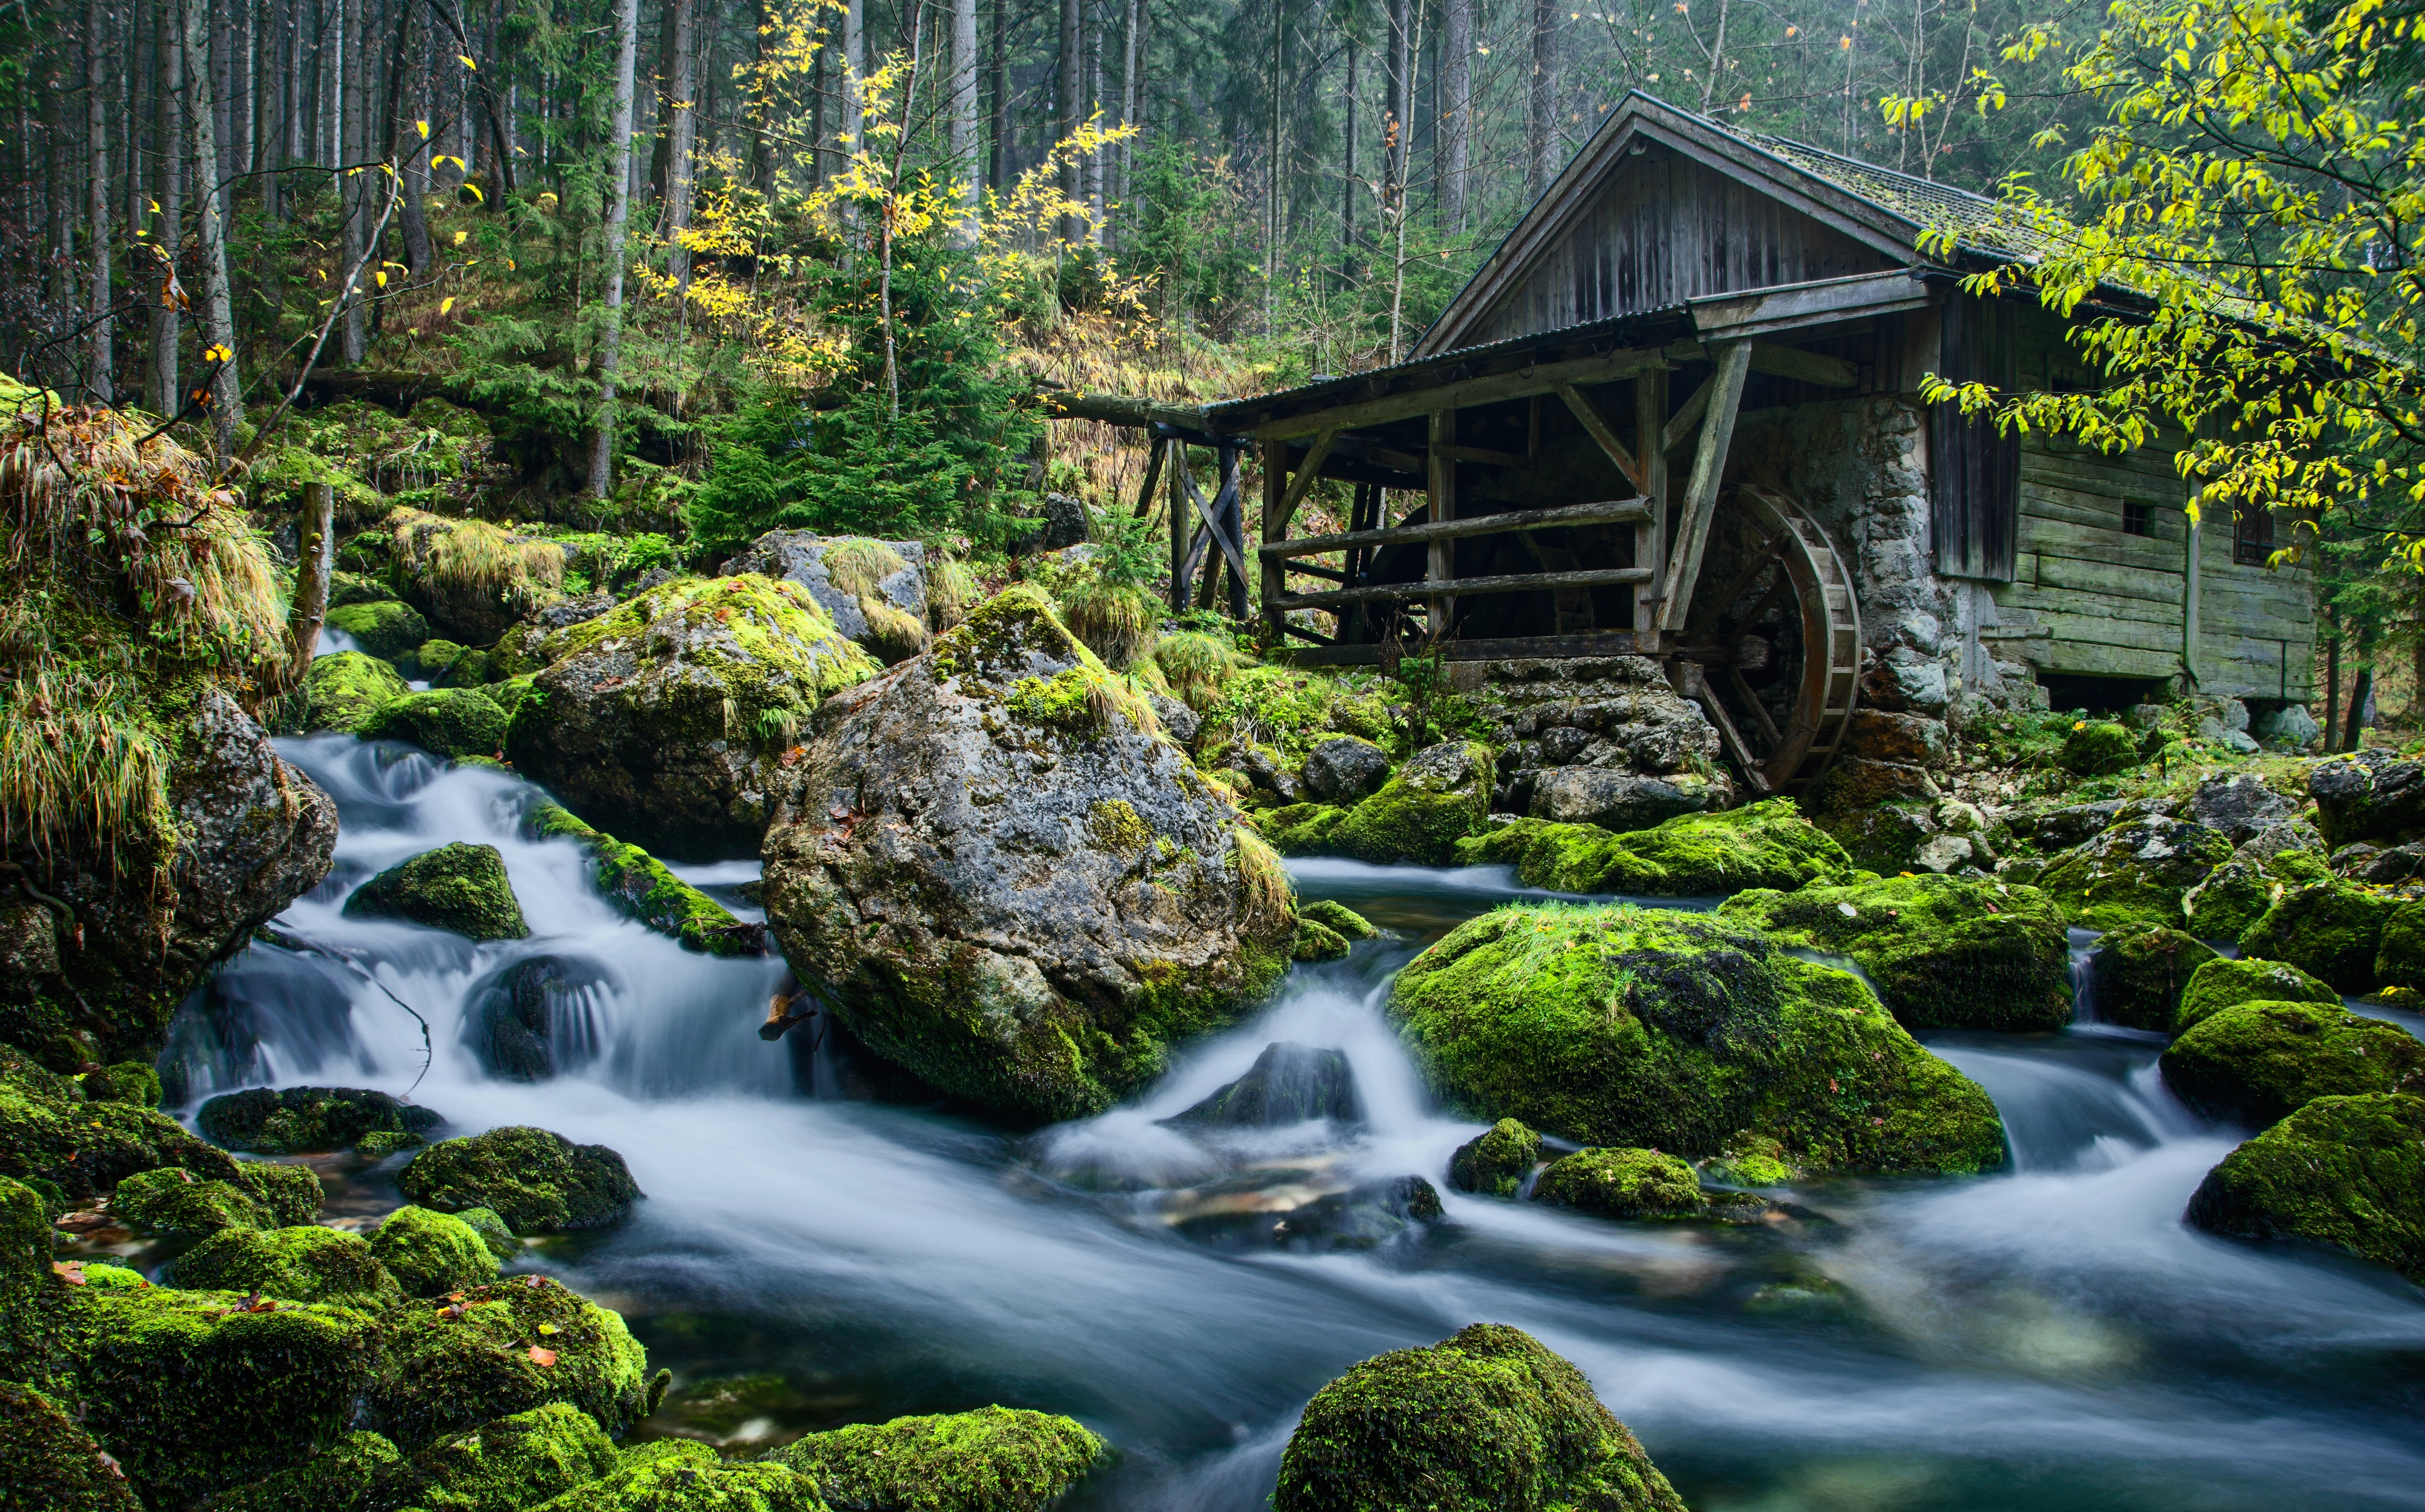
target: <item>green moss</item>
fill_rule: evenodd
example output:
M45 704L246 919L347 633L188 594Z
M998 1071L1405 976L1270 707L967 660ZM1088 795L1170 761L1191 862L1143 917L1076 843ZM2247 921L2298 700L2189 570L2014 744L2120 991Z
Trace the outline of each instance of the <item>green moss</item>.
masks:
M2425 900L2403 902L2385 920L2372 973L2377 983L2384 987L2425 988Z
M1294 771L1313 746L1336 735L1348 735L1389 747L1396 732L1382 682L1354 681L1309 668L1262 665L1235 666L1216 673L1200 647L1171 644L1182 638L1173 635L1157 643L1156 659L1182 697L1211 685L1218 694L1205 701L1197 745L1209 753L1243 737L1277 749L1285 766Z
M2399 1092L2313 1099L2239 1148L2209 1172L2188 1206L2188 1221L2210 1231L2255 1239L2300 1240L2332 1247L2398 1270L2411 1280L2425 1285L2425 1099Z
M1431 1347L1389 1352L1361 1363L1315 1393L1285 1450L1273 1505L1276 1512L1534 1512L1588 1508L1596 1512L1683 1512L1684 1504L1627 1429L1598 1400L1582 1373L1518 1328L1479 1323Z
M493 845L452 843L410 859L374 877L346 898L343 910L347 916L397 918L430 927L451 930L477 941L523 939L530 933L506 875L501 852Z
M301 729L305 732L353 732L375 713L411 691L406 680L388 664L361 651L345 651L318 657L313 662L302 689Z
M2176 1017L2166 1027L2176 1034L2186 1031L2225 1007L2252 1001L2309 1002L2339 1006L2342 998L2330 986L2286 963L2243 957L2238 959L2213 958L2197 965L2184 986Z
M77 1288L72 1302L72 1367L87 1428L119 1460L147 1504L168 1506L285 1470L335 1444L351 1428L358 1399L370 1389L380 1364L379 1326L372 1314L347 1307L274 1302L250 1311L243 1294L152 1288L104 1290Z
M445 680L445 675L466 653L467 648L458 642L441 637L433 637L414 650L408 658L399 659L398 668L411 675L436 684Z
M535 838L564 838L581 845L591 858L593 881L617 910L651 929L678 940L686 948L720 957L758 954L752 934L729 909L681 879L647 851L600 831L560 806L550 804L534 809L524 819L525 831Z
M2362 993L2375 987L2374 967L2387 923L2401 906L2401 898L2335 880L2289 890L2240 940L2242 954L2288 962L2346 993Z
M72 1198L93 1197L132 1173L180 1165L201 1174L234 1180L237 1164L159 1112L121 1101L88 1102L72 1081L49 1071L11 1046L0 1043L0 1175L46 1181Z
M2033 888L1922 874L1835 887L1811 885L1791 893L1764 890L1738 893L1720 908L1721 916L1762 928L1798 945L1852 957L1871 978L1885 1005L1905 1027L2052 1031L2069 1023L2073 1011L2065 921L2049 897Z
M360 1236L313 1225L263 1231L233 1228L220 1231L177 1259L173 1267L178 1285L190 1289L256 1293L297 1302L326 1302L370 1308L383 1307L397 1300L402 1294L370 1245Z
M813 1482L784 1466L774 1464L707 1465L684 1457L652 1456L532 1508L529 1512L827 1512Z
M550 662L584 653L612 639L646 645L654 637L684 644L683 664L710 675L718 687L716 698L734 701L739 728L755 729L769 711L804 719L822 700L875 675L881 668L866 651L839 634L830 619L803 586L756 573L716 578L678 577L619 604L606 614L570 626L549 639L545 653Z
M809 1477L830 1504L874 1512L1044 1512L1086 1475L1106 1452L1103 1440L1069 1418L995 1406L958 1414L912 1417L810 1435L763 1456Z
M171 1167L130 1175L120 1182L111 1199L112 1214L127 1222L161 1232L208 1234L230 1229L253 1229L270 1226L269 1219L248 1188L231 1181L198 1178L183 1168Z
M1534 1200L1617 1218L1678 1218L1703 1216L1709 1207L1694 1167L1678 1158L1653 1150L1626 1148L1588 1149L1555 1160L1542 1172L1534 1191Z
M1367 919L1336 900L1321 899L1300 904L1297 910L1300 920L1317 921L1348 941L1373 938L1379 932Z
M2107 930L2133 922L2153 922L2177 927L2185 917L2182 899L2188 890L2208 879L2213 869L2229 861L2233 850L2228 838L2214 830L2168 819L2150 818L2119 825L2055 859L2035 884L2063 903L2075 925Z
M1579 1144L1655 1148L1694 1159L1722 1153L1751 1138L1775 1139L1784 1156L1807 1168L1972 1173L2003 1163L2002 1129L1992 1103L1974 1084L1919 1046L1852 974L1795 959L1766 936L1710 917L1630 907L1505 907L1462 925L1400 973L1389 1009L1431 1085L1454 1109L1480 1118L1513 1117Z
M522 1276L463 1291L462 1301L400 1310L389 1332L387 1367L370 1398L372 1424L410 1450L447 1434L553 1402L566 1402L588 1414L612 1437L647 1414L650 1393L645 1349L631 1337L620 1317L542 1277Z
M2146 923L2126 925L2103 934L2092 957L2095 1002L2099 1020L2138 1029L2170 1033L2178 1018L2183 991L2192 975L2207 963L2223 959L2212 948L2181 930Z
M378 1134L413 1134L436 1127L443 1120L431 1109L403 1102L387 1093L367 1089L304 1086L281 1089L254 1088L210 1098L199 1108L196 1122L203 1135L226 1149L269 1154L288 1154L329 1151L359 1145Z
M1350 942L1335 930L1319 921L1300 916L1292 946L1292 957L1298 962L1316 962L1342 958L1350 953Z
M1541 1159L1541 1139L1538 1134L1516 1118L1500 1118L1489 1130L1459 1146L1452 1156L1448 1173L1451 1186L1457 1190L1501 1197L1516 1197L1519 1192L1523 1182Z
M1149 653L1175 696L1199 712L1212 707L1219 700L1222 686L1245 662L1226 635L1198 631L1179 631L1160 635Z
M618 1218L640 1193L620 1155L602 1145L578 1146L546 1130L510 1125L470 1137L443 1141L422 1151L398 1174L397 1186L411 1201L445 1214L484 1207L500 1214L516 1233L526 1234L603 1227Z
M381 1505L411 1508L415 1512L518 1512L612 1474L623 1468L616 1447L589 1415L568 1403L555 1402L484 1424L466 1433L443 1439L380 1474L377 1497Z
M2348 1013L2337 1006L2307 1003L2254 1001L2221 1008L2175 1038L2160 1058L2164 1081L2185 1102L2208 1117L2262 1129L2316 1097L2425 1089L2425 1045L2398 1025Z
M1458 842L1477 832L1487 820L1493 758L1487 746L1466 742L1460 762L1412 761L1400 768L1379 791L1357 803L1329 836L1336 854L1377 864L1443 865L1453 860Z
M106 1068L106 1088L102 1090L88 1088L88 1096L96 1101L115 1101L155 1109L162 1100L162 1084L157 1069L149 1062L124 1061Z
M324 620L326 626L350 636L362 651L386 662L402 658L429 638L427 622L419 612L400 602L390 600L351 603L329 610Z
M2216 868L2206 879L2186 891L2182 903L2186 931L2204 941L2236 941L2272 907L2286 887L2252 862L2234 860Z
M1097 801L1090 809L1087 828L1090 838L1102 849L1118 852L1141 852L1151 845L1155 838L1152 829L1125 798Z
M2091 721L2083 723L2067 736L2057 758L2057 764L2076 776L2092 777L2117 775L2142 764L2138 740L2128 728L2116 723Z
M362 739L403 741L441 757L494 755L504 745L507 717L500 704L480 688L445 687L402 696L383 705L361 721L355 732Z
M0 1508L9 1512L143 1512L125 1479L110 1468L93 1439L53 1399L27 1386L0 1380Z
M1459 844L1455 856L1460 864L1513 864L1524 884L1560 892L1648 895L1697 895L1756 888L1790 891L1812 882L1849 883L1855 868L1836 840L1803 819L1789 800L1770 800L1731 811L1678 816L1651 829L1618 834L1595 827L1520 818Z
M1330 855L1338 850L1337 831L1346 821L1350 811L1325 804L1302 803L1265 811L1252 815L1252 823L1277 851L1285 856Z
M233 1490L220 1493L205 1504L205 1512L370 1512L381 1504L374 1495L381 1473L401 1462L401 1455L383 1436L366 1431L351 1433L303 1465Z
M369 1241L370 1249L407 1295L425 1298L488 1283L496 1279L500 1265L478 1231L458 1216L409 1204L388 1215Z
M501 1263L518 1257L526 1247L498 1213L485 1205L462 1209L452 1214L472 1228L479 1236L490 1253Z

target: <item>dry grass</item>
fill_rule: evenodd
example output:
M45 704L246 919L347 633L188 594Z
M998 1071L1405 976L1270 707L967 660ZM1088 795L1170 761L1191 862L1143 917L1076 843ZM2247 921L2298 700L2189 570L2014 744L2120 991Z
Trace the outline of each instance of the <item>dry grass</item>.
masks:
M1289 926L1295 914L1294 888L1277 853L1250 828L1242 824L1233 830L1235 858L1245 906L1244 924L1248 933L1260 936L1277 934Z
M567 564L565 548L556 541L516 536L487 521L448 519L401 506L390 513L384 522L393 532L394 558L401 570L435 588L492 595L519 612L539 605L561 592Z
M908 564L890 544L868 538L841 538L827 541L821 549L821 561L832 585L843 592L860 598L876 596L881 582L905 570Z
M1107 584L1089 572L1075 580L1059 598L1060 616L1068 630L1114 669L1126 669L1140 660L1153 644L1161 618L1161 604L1141 587Z
M1152 657L1176 696L1199 712L1212 707L1219 699L1221 689L1244 660L1225 636L1206 632L1179 631L1163 635L1153 646Z

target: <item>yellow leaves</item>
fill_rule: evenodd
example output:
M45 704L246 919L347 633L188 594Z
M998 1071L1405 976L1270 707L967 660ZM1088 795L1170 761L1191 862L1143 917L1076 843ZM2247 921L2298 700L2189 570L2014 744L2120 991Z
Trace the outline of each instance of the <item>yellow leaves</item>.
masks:
M201 354L201 360L207 364L221 364L233 360L233 353L227 346L220 344L214 344L204 348Z
M458 59L467 71L477 72L477 66L474 59L467 55L458 54Z
M456 301L455 297L449 296L442 299L438 313L442 316L447 314Z
M425 140L428 139L430 131L429 122L426 120L416 120L414 124L421 138Z
M475 202L485 203L485 196L480 189L477 185L467 180L460 186L461 191L471 195Z
M387 272L383 269L375 272L376 283L383 289L389 281Z
M451 245L460 247L468 237L468 232L464 230L458 230L453 233Z

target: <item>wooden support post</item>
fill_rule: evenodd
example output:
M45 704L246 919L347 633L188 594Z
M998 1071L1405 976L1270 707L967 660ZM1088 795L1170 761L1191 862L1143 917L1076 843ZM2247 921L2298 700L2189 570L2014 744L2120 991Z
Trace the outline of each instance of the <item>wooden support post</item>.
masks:
M1222 497L1227 500L1218 531L1229 570L1228 613L1230 619L1243 624L1248 616L1248 583L1245 565L1243 505L1242 448L1224 444L1221 448L1223 477Z
M1638 491L1646 491L1644 471L1634 456L1630 454L1588 399L1573 384L1560 383L1555 391L1584 429L1606 454L1622 477L1632 484Z
M1639 633L1655 636L1658 604L1664 587L1657 571L1663 566L1668 487L1667 452L1663 441L1668 397L1668 371L1662 367L1643 371L1635 380L1635 436L1643 475L1639 485L1649 505L1649 518L1635 529L1634 563L1653 569L1653 576L1636 590L1632 626Z
M1456 410L1432 410L1429 419L1428 492L1430 523L1440 523L1455 518L1455 462L1442 449L1454 444ZM1452 538L1439 538L1429 542L1425 581L1435 584L1448 583L1454 576L1454 543ZM1437 643L1444 640L1455 603L1452 595L1434 594L1427 599L1429 621L1426 637Z
M1149 516L1155 491L1164 460L1165 447L1177 442L1167 442L1156 438L1148 441L1148 460L1147 472L1133 513L1134 518L1144 520Z
M1285 539L1284 517L1288 505L1288 448L1285 441L1270 440L1262 442L1263 499L1261 533L1264 543ZM1265 557L1261 562L1261 592L1270 645L1278 646L1285 640L1284 613L1276 604L1285 591L1285 561ZM1309 480L1313 472L1309 465L1305 475Z
M1709 539L1726 458L1751 356L1750 343L1739 340L1720 346L1715 356L1716 369L1710 379L1711 394L1696 448L1693 471L1685 491L1676 539L1670 550L1658 628L1665 633L1682 630L1689 611L1692 594Z
M1188 607L1190 524L1190 511L1186 505L1189 465L1186 443L1175 438L1167 442L1170 468L1168 507L1171 562L1169 603L1174 613L1183 612Z

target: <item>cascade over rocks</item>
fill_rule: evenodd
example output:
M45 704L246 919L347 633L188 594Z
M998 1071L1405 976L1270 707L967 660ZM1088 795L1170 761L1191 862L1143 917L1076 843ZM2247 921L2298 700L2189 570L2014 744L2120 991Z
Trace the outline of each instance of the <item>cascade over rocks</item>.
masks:
M2206 964L2223 958L2211 947L2180 930L2151 923L2124 925L2102 936L2091 959L2096 1017L2108 1022L2161 1033L2174 1033L2186 986Z
M281 1089L251 1088L210 1098L201 1106L195 1121L205 1137L227 1150L269 1154L317 1152L349 1148L372 1134L422 1134L444 1121L434 1109L405 1103L383 1090L305 1086Z
M1335 1049L1319 1049L1292 1042L1275 1042L1265 1047L1246 1074L1164 1122L1216 1127L1280 1127L1319 1118L1350 1123L1359 1118L1354 1076L1344 1054Z
M540 956L511 962L474 988L459 1036L490 1074L511 1081L539 1082L586 1063L596 1053L588 1009L592 996L610 980L602 968L578 957Z
M1294 908L1277 858L1238 822L1236 811L1155 728L1149 710L1064 629L1040 593L1017 587L981 606L923 655L827 702L765 844L765 898L771 929L797 973L827 988L843 1022L873 1050L940 1088L991 1107L1056 1120L1098 1111L1160 1071L1171 1043L1230 1021L1278 979L1294 936Z
M502 854L495 846L457 842L419 855L376 875L347 896L343 910L347 916L399 919L428 927L449 930L479 941L523 939L530 933L504 866Z

